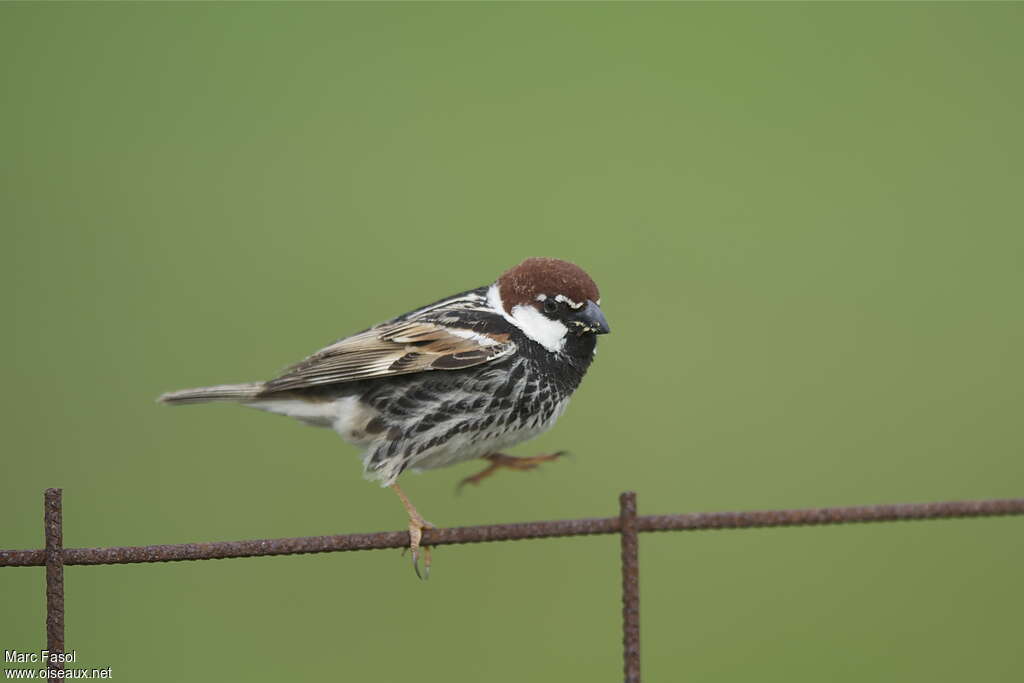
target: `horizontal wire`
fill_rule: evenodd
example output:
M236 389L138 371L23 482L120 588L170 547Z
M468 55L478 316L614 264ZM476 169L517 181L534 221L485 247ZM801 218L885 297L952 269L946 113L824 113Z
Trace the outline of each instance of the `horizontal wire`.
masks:
M1024 498L781 510L637 516L636 527L639 532L731 529L844 524L918 520L1024 515ZM350 551L408 547L410 538L407 531L271 539L105 548L64 548L64 565L124 564ZM620 517L529 522L463 527L425 529L421 543L429 546L620 533ZM0 566L45 566L45 549L32 550L0 550Z

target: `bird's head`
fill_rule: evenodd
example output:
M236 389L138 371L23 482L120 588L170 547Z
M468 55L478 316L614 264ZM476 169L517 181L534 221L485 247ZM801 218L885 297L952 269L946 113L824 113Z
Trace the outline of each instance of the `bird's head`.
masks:
M580 267L562 260L550 258L529 258L502 274L489 290L488 295L492 305L528 336L552 352L561 351L568 335L583 336L609 333L610 328L599 306L600 296L596 284Z

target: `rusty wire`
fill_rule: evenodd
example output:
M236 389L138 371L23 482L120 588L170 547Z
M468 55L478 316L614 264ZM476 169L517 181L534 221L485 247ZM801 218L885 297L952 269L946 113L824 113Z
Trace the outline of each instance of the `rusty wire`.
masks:
M1024 515L1024 498L783 510L702 513L638 516L636 522L637 532L682 531L844 524L915 520ZM408 547L408 531L272 539L105 548L68 548L63 550L64 565L121 564L349 551ZM438 546L442 545L621 533L620 517L611 517L430 529L424 531L422 545ZM45 566L45 550L0 550L0 566Z
M423 545L435 545L618 533L621 537L624 667L625 683L640 683L638 532L753 528L1017 515L1024 515L1024 498L1014 499L739 512L704 513L637 517L636 493L621 493L619 517L522 523L425 530ZM47 644L51 652L64 652L64 565L115 564L276 555L405 547L410 540L407 531L279 539L130 547L63 549L61 489L47 489L44 496L45 549L39 550L0 550L0 566L46 566ZM64 665L49 664L47 677L60 677L56 670Z

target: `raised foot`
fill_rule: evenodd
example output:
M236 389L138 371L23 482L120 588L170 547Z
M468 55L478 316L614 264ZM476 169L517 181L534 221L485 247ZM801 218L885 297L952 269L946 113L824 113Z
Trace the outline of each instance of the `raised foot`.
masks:
M509 469L521 471L526 471L534 469L544 462L552 461L567 454L566 450L551 454L523 457L516 457L498 453L489 454L482 457L491 463L483 470L460 481L457 486L457 493L467 484L477 485L484 479L492 475L500 469Z

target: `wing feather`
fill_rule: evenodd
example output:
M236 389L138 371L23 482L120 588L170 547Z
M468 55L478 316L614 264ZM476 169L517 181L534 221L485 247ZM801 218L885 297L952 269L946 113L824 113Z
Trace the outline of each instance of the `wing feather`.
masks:
M434 370L456 370L500 359L515 351L516 345L505 335L493 336L472 330L445 326L432 322L405 319L384 323L328 346L288 369L285 373L267 383L264 392L286 391L322 385Z

